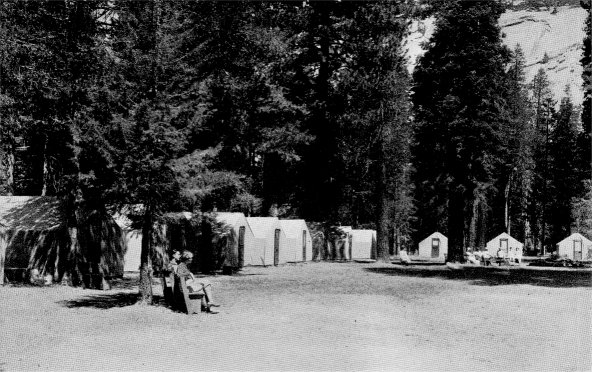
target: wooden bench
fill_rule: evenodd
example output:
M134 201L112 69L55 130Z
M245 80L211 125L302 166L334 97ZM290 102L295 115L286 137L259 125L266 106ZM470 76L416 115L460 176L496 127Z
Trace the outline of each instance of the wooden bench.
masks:
M190 292L186 284L186 278L175 275L174 277L175 282L173 294L174 298L175 307L179 310L184 312L190 315L195 314L200 314L202 310L202 304L205 300L205 294L202 292Z

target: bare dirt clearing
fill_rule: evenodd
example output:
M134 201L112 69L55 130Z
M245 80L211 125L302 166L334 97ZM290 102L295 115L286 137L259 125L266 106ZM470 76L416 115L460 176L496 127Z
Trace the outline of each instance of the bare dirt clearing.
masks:
M498 269L478 268L454 271L441 266L412 266L348 263L310 263L266 268L247 268L237 275L212 277L222 307L219 315L189 316L174 312L163 306L142 307L134 304L137 292L136 277L115 282L115 289L107 292L65 287L0 287L0 370L94 370L109 371L124 370L281 371L354 371L369 370L392 371L528 371L592 371L592 270ZM155 294L160 295L161 287L155 284Z

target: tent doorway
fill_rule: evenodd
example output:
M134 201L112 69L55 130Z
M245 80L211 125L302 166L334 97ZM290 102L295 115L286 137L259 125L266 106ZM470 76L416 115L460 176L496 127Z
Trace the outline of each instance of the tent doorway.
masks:
M431 257L433 258L437 258L439 257L440 247L440 239L438 238L432 238L432 242Z
M238 253L239 267L243 267L244 265L245 236L246 228L245 226L241 226L239 229L238 246Z
M277 266L279 263L279 257L280 237L280 229L276 229L275 231L274 240L274 266Z
M581 261L583 257L582 258L583 246L583 241L581 240L574 240L573 243L573 259L576 261Z
M306 261L307 257L306 258L306 253L307 243L306 245L307 239L307 234L306 230L303 230L302 233L302 255L303 261Z
M501 250L507 254L508 252L508 239L500 239L500 246Z

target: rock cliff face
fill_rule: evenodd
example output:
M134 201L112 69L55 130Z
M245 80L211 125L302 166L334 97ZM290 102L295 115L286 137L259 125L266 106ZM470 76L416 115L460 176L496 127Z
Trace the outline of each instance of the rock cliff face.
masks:
M582 56L582 46L584 35L584 22L587 14L585 10L578 6L560 6L555 10L543 8L536 10L507 10L500 18L499 22L504 38L504 42L510 49L514 49L517 43L521 45L526 59L526 81L530 83L540 67L545 69L551 83L551 88L557 102L565 95L565 89L568 85L574 104L581 104L583 98L582 77L582 67L579 61ZM408 40L409 69L412 70L415 65L417 57L423 54L420 44L432 35L434 28L434 19L427 19L420 22L415 22L411 27L411 34Z

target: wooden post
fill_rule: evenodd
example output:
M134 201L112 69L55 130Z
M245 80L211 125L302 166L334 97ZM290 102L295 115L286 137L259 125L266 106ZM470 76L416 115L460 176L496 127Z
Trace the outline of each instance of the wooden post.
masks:
M0 233L0 285L4 285L4 275L5 277L4 271L5 259L7 244L6 234L4 233Z

